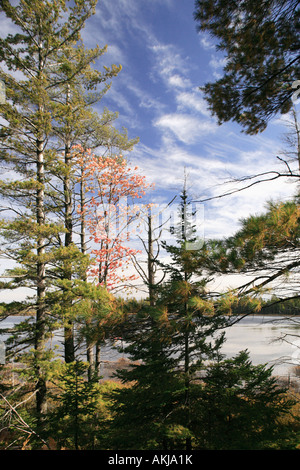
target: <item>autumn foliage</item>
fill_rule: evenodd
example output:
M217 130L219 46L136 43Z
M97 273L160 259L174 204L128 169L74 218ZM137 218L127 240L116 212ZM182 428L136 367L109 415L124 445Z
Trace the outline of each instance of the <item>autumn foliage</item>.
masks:
M136 279L136 274L124 272L128 266L132 255L138 254L139 250L130 246L130 242L138 219L140 206L134 200L144 197L146 190L152 186L146 182L145 177L140 175L137 166L130 168L126 160L122 155L106 156L99 156L94 154L89 150L85 150L80 146L76 146L73 150L79 167L81 171L79 181L83 185L86 196L86 203L78 208L79 213L85 218L87 230L91 244L90 252L94 260L88 271L88 276L96 282L110 290L115 289L117 285Z

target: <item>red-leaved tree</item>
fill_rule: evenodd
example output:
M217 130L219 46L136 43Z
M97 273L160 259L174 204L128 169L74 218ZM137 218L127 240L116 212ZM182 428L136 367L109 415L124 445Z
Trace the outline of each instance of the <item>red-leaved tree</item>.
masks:
M132 244L140 210L140 205L135 203L136 199L140 199L151 185L146 182L146 178L138 173L138 167L130 168L124 156L99 156L76 146L77 161L81 169L81 183L84 187L85 197L85 204L80 206L80 213L85 219L85 223L91 244L90 252L93 256L94 261L88 272L88 277L110 290L114 290L137 278L135 274L126 272L132 256L139 252Z
M132 257L140 252L134 244L138 239L135 235L135 231L138 227L139 216L141 205L137 203L145 194L146 190L152 186L146 182L146 178L138 173L138 167L131 168L123 156L98 156L89 151L77 145L73 150L75 160L80 172L78 179L80 186L80 203L78 209L81 221L81 240L86 239L82 235L86 232L89 243L89 249L82 241L82 248L91 255L92 261L87 273L87 280L114 293L121 289L130 288L133 281L138 277L131 263ZM90 316L86 321L86 336L88 361L93 365L93 369L99 377L101 347L116 323L116 316L104 314L101 308L99 316L96 306L91 304L90 309ZM95 360L93 350L96 346Z

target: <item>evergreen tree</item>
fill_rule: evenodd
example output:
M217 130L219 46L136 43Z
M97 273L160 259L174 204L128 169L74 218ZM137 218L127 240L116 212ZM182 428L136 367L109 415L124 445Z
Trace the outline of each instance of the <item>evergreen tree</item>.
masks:
M161 449L166 450L173 447L173 443L169 436L169 429L174 419L172 414L177 405L178 396L181 392L180 377L176 361L171 353L171 331L172 327L167 316L157 309L153 310L136 305L133 310L129 310L132 315L127 315L123 331L126 342L130 344L125 350L133 362L129 369L117 371L117 376L126 386L115 390L111 395L111 410L113 419L108 433L110 449Z
M131 370L118 373L124 383L133 384L127 388L116 391L116 415L113 425L113 429L123 428L128 438L124 444L143 446L147 448L180 449L191 450L193 443L191 386L205 368L206 361L211 360L216 356L224 338L223 333L217 335L219 329L225 326L227 322L226 318L215 310L213 301L206 290L207 279L203 275L203 269L195 262L193 251L188 249L195 240L195 229L190 221L186 219L188 202L185 187L181 196L179 224L176 229L178 245L162 244L172 259L169 263L161 266L167 271L168 280L162 285L154 307L144 306L137 315L127 318L124 327L126 341L130 345L124 349L135 362ZM113 444L119 446L121 434L117 434ZM148 440L145 435L147 429Z
M93 111L92 106L98 103L110 87L108 80L117 75L121 68L114 65L110 68L105 67L103 72L93 69L90 65L105 53L106 47L102 49L98 47L87 50L80 41L57 53L55 72L55 85L52 89L52 101L54 109L54 115L51 144L57 153L57 157L53 163L51 170L53 177L51 184L56 188L53 194L53 210L64 226L64 269L60 277L62 281L59 287L64 291L67 282L72 285L74 274L72 263L74 263L74 255L77 247L78 259L82 258L82 247L75 243L76 227L80 218L76 214L77 187L84 184L83 178L79 179L78 173L79 169L78 162L74 148L82 142L86 145L90 143L103 149L103 152L113 145L117 145L127 149L132 147L134 141L130 142L125 136L117 133L112 124L116 116L106 110L101 117ZM64 352L66 362L73 362L75 357L74 319L72 319L72 307L73 299L66 296L64 304L66 312L63 316L64 326ZM63 149L62 153L58 150Z
M249 0L232 2L227 0L196 0L195 5L195 20L200 31L207 31L216 41L216 49L224 52L225 63L223 76L215 82L205 84L203 90L211 110L217 117L220 123L232 120L240 124L246 132L251 134L263 131L272 117L278 113L286 113L292 107L292 98L295 91L293 85L299 78L299 0L267 0L257 1Z
M49 434L55 442L58 447L62 447L69 450L76 449L91 450L97 435L97 409L100 393L98 384L94 381L88 381L85 377L87 366L84 362L74 361L76 362L64 364L62 372L59 378L58 384L60 391L57 405L49 417ZM54 397L56 402L58 397Z
M295 440L295 435L289 424L291 407L295 404L295 400L290 398L285 389L279 387L276 383L276 378L272 374L272 368L261 365L254 366L250 361L248 351L242 351L233 358L224 360L222 357L207 368L200 392L199 388L194 392L199 395L195 401L193 425L197 443L196 447L201 449L220 450L244 450L283 449L293 448ZM288 418L287 422L283 421L284 416Z
M163 286L158 303L165 306L176 328L172 341L173 352L177 358L178 364L182 364L182 373L184 385L179 423L186 429L186 436L185 444L187 450L191 448L192 443L191 420L191 385L204 368L206 361L213 359L218 352L224 340L224 333L218 335L218 330L227 326L227 320L215 307L215 303L206 286L209 280L205 267L196 260L199 253L199 247L197 243L197 229L191 220L193 213L192 204L188 196L185 180L178 211L179 211L178 226L173 228L177 239L177 245L162 244L171 260L164 268L170 277ZM196 245L198 250L194 251Z
M6 39L1 39L1 51L0 59L9 71L1 70L1 76L6 88L6 101L0 105L4 121L1 131L2 151L2 169L12 169L14 178L1 182L1 193L7 205L8 211L7 219L1 222L2 235L7 244L2 251L6 257L17 263L17 267L6 274L13 279L6 286L10 288L22 286L32 288L37 292L34 301L30 307L36 316L33 335L34 347L33 354L36 388L37 411L39 416L44 415L46 408L46 373L43 369L48 357L45 348L48 331L51 332L51 319L46 298L48 288L51 284L51 279L47 270L49 263L55 261L58 252L52 249L61 234L66 232L64 224L59 224L53 214L53 207L51 200L53 193L51 185L53 162L56 156L50 145L53 128L53 120L60 117L58 108L54 106L54 93L61 85L61 80L53 70L52 65L57 63L58 55L62 58L79 39L84 24L94 11L95 2L91 0L87 2L77 1L73 4L64 1L30 2L23 0L15 7L6 1L2 2L1 10L10 19L17 30L16 34L9 34ZM69 197L68 185L65 180L66 197ZM66 86L71 76L64 76Z

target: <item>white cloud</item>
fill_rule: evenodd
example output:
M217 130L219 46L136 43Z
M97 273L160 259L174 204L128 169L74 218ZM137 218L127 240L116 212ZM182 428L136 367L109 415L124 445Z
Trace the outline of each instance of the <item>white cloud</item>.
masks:
M178 103L179 107L179 111L181 109L190 109L206 116L210 118L211 120L211 114L209 110L208 109L206 101L205 101L199 93L199 92L194 91L190 92L188 91L184 91L178 94L177 93L176 99Z
M127 84L127 88L132 94L136 96L139 101L139 106L143 108L151 108L159 110L160 110L165 106L159 100L154 97L148 92L140 87L136 82L131 82Z
M206 134L214 132L216 128L215 124L210 121L206 120L200 120L199 118L186 114L171 113L163 115L154 122L154 125L160 128L163 132L167 130L171 132L177 139L185 144L191 144L197 141L201 137Z
M188 69L186 60L182 57L175 46L171 44L162 44L156 40L154 45L149 43L149 49L154 53L155 61L154 71L153 75L153 79L156 80L157 75L161 77L165 83L173 88L175 85L180 87L185 86L190 86L189 80L187 80L186 75Z
M267 201L272 199L277 200L284 200L289 199L296 189L287 179L280 178L275 180L256 184L247 190L240 190L254 180L239 182L239 178L261 172L275 170L281 164L276 159L276 146L271 139L261 136L246 136L239 133L235 134L229 132L227 127L218 128L218 133L211 138L210 132L201 137L201 149L187 145L192 143L202 121L195 117L183 114L165 114L157 119L155 123L162 131L162 138L158 148L145 147L142 143L138 145L138 152L134 152L132 156L148 177L150 175L158 190L162 189L169 193L178 194L182 188L184 166L187 168L194 198L199 201L204 200L205 233L205 237L224 237L232 235L239 227L239 220L254 213L263 213ZM219 196L241 189L226 197ZM205 201L205 199L212 197L216 199ZM210 122L206 120L209 130Z
M187 88L185 87L191 86L191 84L189 80L177 74L173 75L172 75L168 78L168 82L172 87L181 88Z

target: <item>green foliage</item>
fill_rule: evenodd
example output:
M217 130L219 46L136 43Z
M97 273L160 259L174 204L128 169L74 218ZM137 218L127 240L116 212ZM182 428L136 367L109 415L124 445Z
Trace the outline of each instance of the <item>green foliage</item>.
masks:
M189 421L187 421L186 398L186 382L174 358L167 353L168 347L162 343L155 356L149 345L147 353L144 345L142 356L146 361L132 367L130 371L120 372L119 376L127 383L127 387L121 388L112 393L111 398L112 421L109 431L109 446L113 449L139 449L182 450L186 449L186 443L190 441L192 449L211 450L238 450L285 449L294 448L297 439L291 413L295 400L290 399L285 389L279 387L272 375L272 369L261 365L255 366L250 362L248 351L242 351L232 359L225 360L221 358L202 367L202 374L189 383Z
M195 4L195 19L200 31L206 31L213 36L216 41L216 48L224 52L225 57L224 76L214 82L205 84L203 89L211 111L217 116L220 123L232 120L241 125L247 133L254 134L265 129L270 118L277 113L286 113L291 108L292 102L291 98L293 93L292 83L299 78L299 11L297 0L273 0L233 2L226 0L197 0Z
M118 377L131 386L117 391L115 406L117 410L113 425L115 431L112 442L115 447L127 445L131 448L135 445L139 448L190 449L192 437L191 422L191 384L203 369L205 361L214 358L223 340L222 334L215 338L220 327L226 325L226 319L215 314L213 303L205 291L206 279L194 280L192 275L201 273L203 268L194 262L193 253L186 248L186 242L191 241L194 236L194 228L190 223L189 230L182 230L182 224L175 233L179 236L177 245L163 245L172 260L166 265L161 265L168 275L168 279L157 292L155 307L150 307L146 303L124 328L126 343L125 351L136 364L128 371L118 373ZM182 223L189 222L185 218L186 192L182 193ZM127 440L122 445L122 438ZM124 434L119 429L124 429Z
M58 384L60 390L58 404L57 402L53 412L48 416L49 430L49 434L56 442L59 448L63 447L69 449L92 449L95 441L98 429L98 417L96 412L98 404L99 393L99 386L93 381L87 381L84 375L87 369L87 364L76 361L76 362L63 365Z
M287 423L283 424L282 417L288 416L295 401L289 398L285 389L280 388L276 383L276 378L272 376L272 369L262 365L254 366L249 359L249 352L242 351L232 359L222 360L209 366L203 379L203 386L195 401L195 409L193 413L195 430L196 448L220 450L232 450L282 449L289 448L295 436Z
M107 302L102 290L95 293L95 287L85 282L89 260L82 240L77 246L73 239L80 223L82 237L85 229L82 217L73 210L80 202L80 170L71 152L73 144L102 149L104 153L113 148L131 150L137 139L129 140L126 130L120 132L113 126L118 116L105 109L101 116L92 108L109 89L111 79L119 74L121 65L104 66L101 70L93 67L94 62L105 54L107 46L87 49L82 41L81 31L89 17L94 14L97 1L93 0L72 2L61 0L22 2L13 5L5 1L1 3L1 11L14 26L13 32L0 40L0 62L5 65L0 71L0 76L6 87L6 100L0 107L3 124L1 130L1 158L4 171L11 170L13 177L0 182L0 192L5 210L6 218L0 221L1 237L1 255L13 262L13 268L6 270L7 282L1 282L1 287L11 289L23 287L32 289L35 295L19 305L13 303L5 307L6 314L30 312L35 318L35 322L23 322L11 339L10 354L25 352L27 360L34 368L40 412L46 408L46 362L53 359L53 351L49 351L49 342L55 328L64 328L65 359L70 362L75 359L75 341L73 331L76 320L82 328L78 338L83 342L83 333L88 331L94 342L103 337L105 315L110 315L111 299ZM102 322L101 326L91 333L93 327ZM38 397L41 389L43 396Z
M249 302L250 297L258 299L265 294L275 294L283 299L298 297L297 283L299 262L298 250L299 244L299 206L297 198L291 201L274 203L268 203L266 211L259 215L253 215L241 221L241 228L232 236L224 240L210 242L211 251L206 262L209 270L225 274L244 274L251 276L251 280L245 283L235 290L234 295ZM259 306L259 299L257 306L253 311L254 314ZM251 311L246 306L247 312Z
M270 300L264 301L263 306L263 310L264 314L277 315L283 315L294 316L294 315L298 316L300 312L300 300L298 297L294 298L290 298L283 299L274 295Z
M171 343L169 322L165 319L162 313L159 318L156 310L154 317L148 315L142 321L141 317L136 322L136 327L131 337L126 351L134 362L129 370L119 370L118 376L127 386L116 390L112 395L112 406L113 418L110 430L110 447L114 449L144 449L167 448L169 424L173 422L173 414L176 409L183 387L175 359L170 354ZM130 327L129 334L133 330Z

